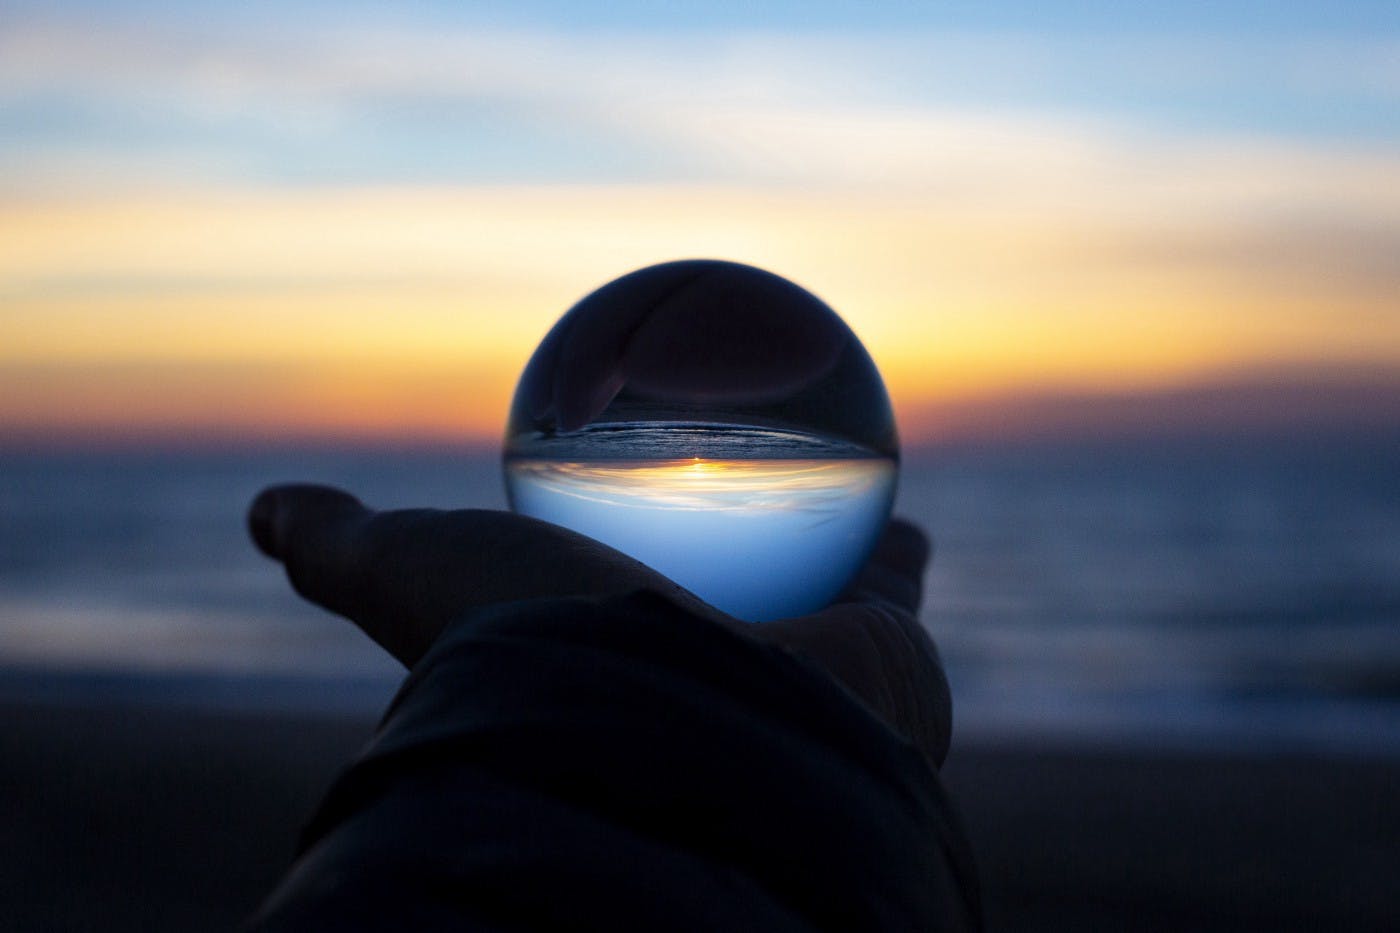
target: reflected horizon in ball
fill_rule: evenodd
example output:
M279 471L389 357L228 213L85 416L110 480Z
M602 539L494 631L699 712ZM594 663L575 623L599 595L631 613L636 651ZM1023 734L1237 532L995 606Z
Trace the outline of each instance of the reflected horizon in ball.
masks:
M881 533L892 505L898 469L898 447L890 405L878 372L851 330L821 300L783 279L755 268L717 261L690 261L649 267L607 284L575 305L546 336L522 374L507 430L504 463L508 500L515 511L578 531L640 560L718 608L746 621L763 621L811 613L829 604L854 577Z

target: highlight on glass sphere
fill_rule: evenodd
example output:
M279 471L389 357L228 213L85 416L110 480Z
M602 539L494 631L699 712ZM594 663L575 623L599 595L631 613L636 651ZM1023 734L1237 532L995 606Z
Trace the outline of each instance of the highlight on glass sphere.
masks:
M854 577L873 548L889 515L896 485L898 444L890 401L872 359L846 324L817 297L784 278L750 266L715 260L687 260L646 267L610 282L580 300L551 329L524 369L512 405L504 447L507 495L514 511L573 529L635 557L728 614L756 622L807 614L828 605Z

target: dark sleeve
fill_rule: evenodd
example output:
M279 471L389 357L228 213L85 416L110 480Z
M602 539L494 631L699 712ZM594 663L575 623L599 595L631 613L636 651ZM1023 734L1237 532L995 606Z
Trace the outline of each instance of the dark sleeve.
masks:
M339 778L304 832L298 861L251 924L256 931L411 930L917 931L979 929L976 883L966 845L938 780L919 754L824 674L778 648L761 645L645 592L610 600L556 599L516 603L473 612L452 626L407 678L366 753Z

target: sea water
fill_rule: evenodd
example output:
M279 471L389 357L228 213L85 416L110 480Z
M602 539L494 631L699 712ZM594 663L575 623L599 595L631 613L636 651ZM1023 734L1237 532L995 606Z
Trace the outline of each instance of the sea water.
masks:
M880 535L895 493L896 462L849 445L795 432L712 425L600 425L558 444L556 456L508 456L505 471L509 500L516 511L578 531L638 559L720 609L750 622L808 614L829 604L856 575ZM526 445L546 453L551 444Z
M939 646L958 706L958 733L965 740L1061 736L1108 745L1161 747L1167 741L1236 750L1248 745L1400 756L1400 528L1400 444L1395 433L1299 434L1281 439L1237 438L980 446L916 452L901 459L897 511L929 532L938 547L928 570L921 618ZM350 448L53 451L0 449L0 697L106 702L116 695L170 703L280 704L283 709L355 708L368 715L383 709L401 682L403 669L355 628L300 599L247 539L245 509L269 480L308 479L344 487L375 508L503 508L499 453L375 445Z

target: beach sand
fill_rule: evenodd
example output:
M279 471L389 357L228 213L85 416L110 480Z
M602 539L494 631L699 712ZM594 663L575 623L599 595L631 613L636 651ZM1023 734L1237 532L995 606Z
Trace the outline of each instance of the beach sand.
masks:
M1400 762L1233 753L1094 751L1065 744L987 743L969 739L956 744L944 778L961 807L980 862L991 930L1393 930L1400 898ZM13 931L83 930L144 931L233 929L270 888L289 862L298 828L334 774L369 738L373 717L221 713L119 703L83 707L8 701L0 739L0 926Z

